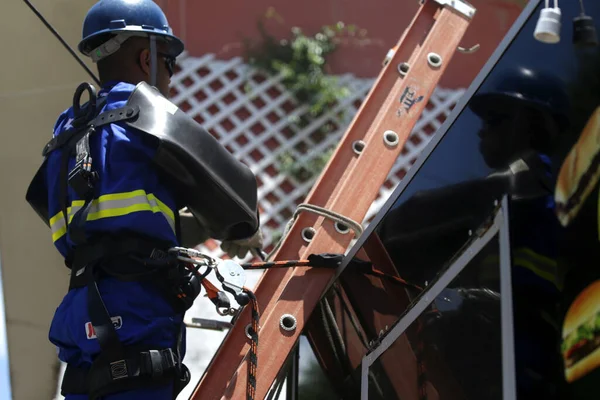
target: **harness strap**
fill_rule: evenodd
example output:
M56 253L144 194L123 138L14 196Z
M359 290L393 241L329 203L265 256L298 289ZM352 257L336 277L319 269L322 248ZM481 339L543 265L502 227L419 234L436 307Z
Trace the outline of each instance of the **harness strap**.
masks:
M75 141L79 140L88 127L93 127L98 128L105 125L135 118L139 113L139 106L126 106L101 113L83 126L77 126L65 131L51 139L44 147L42 151L42 156L45 157L50 153L69 144L71 140ZM104 107L102 103L106 101L103 97L99 102L98 110Z
M90 320L95 331L100 348L101 349L99 359L105 360L110 366L110 376L112 380L116 380L129 377L130 373L128 369L123 348L111 319L108 311L101 297L95 278L95 264L92 264L87 267L88 283L88 296L87 307Z

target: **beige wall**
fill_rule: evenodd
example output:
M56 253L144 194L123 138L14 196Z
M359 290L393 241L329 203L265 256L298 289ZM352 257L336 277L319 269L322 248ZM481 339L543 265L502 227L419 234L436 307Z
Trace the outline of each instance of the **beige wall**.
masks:
M69 106L74 90L81 81L89 79L83 70L22 1L0 1L0 13L3 17L0 27L0 51L2 62L0 70L0 119L2 126L0 148L0 251L6 310L12 390L14 400L42 400L54 398L58 367L55 349L48 340L48 328L54 311L67 289L68 272L51 242L50 232L25 201L25 193L30 181L41 162L41 149L51 135L53 125L59 113ZM83 18L93 0L55 0L51 1L31 0L74 49L79 38Z

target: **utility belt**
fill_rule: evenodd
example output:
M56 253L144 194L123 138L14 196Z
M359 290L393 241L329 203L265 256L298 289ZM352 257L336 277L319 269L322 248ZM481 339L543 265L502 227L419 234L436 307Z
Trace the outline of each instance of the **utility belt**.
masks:
M88 286L88 313L100 347L100 353L89 368L80 368L68 364L61 388L62 394L88 394L91 400L113 393L140 388L147 388L168 383L174 383L173 399L190 382L190 373L186 366L182 364L180 354L181 330L178 334L177 344L173 348L161 349L133 346L123 346L119 339L112 321L99 292L97 282L104 277L111 276L121 280L132 281L147 281L159 288L164 297L172 306L175 314L182 314L191 306L201 290L201 277L186 269L185 265L168 253L168 247L161 243L144 238L133 236L104 236L97 238L90 238L86 244L77 246L76 250L67 258L66 263L72 272L68 290Z
M190 373L186 366L181 363L176 352L172 349L152 350L129 347L125 349L123 359L116 362L111 362L101 355L94 363L91 368L80 368L68 365L65 371L61 388L62 395L73 394L87 394L90 400L95 400L114 393L142 388L147 389L173 384L173 400L190 381Z

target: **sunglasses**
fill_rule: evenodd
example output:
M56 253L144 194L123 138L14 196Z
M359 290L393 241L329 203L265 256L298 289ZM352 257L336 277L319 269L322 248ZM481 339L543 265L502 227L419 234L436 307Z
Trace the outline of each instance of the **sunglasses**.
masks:
M165 53L159 52L157 52L157 55L163 58L165 62L165 65L168 71L169 75L169 78L173 76L176 63L176 59L172 56Z

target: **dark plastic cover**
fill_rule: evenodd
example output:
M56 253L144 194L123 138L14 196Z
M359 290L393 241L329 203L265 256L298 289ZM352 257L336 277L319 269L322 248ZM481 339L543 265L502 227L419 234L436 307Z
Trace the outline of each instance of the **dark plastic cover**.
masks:
M192 118L163 96L149 84L142 82L136 86L128 101L128 106L138 106L140 110L138 117L125 123L150 135L149 140L159 140L155 161L177 192L181 204L185 205L211 237L221 240L228 239L239 239L249 237L259 229L259 223L256 179L253 173L246 165L239 161L207 131Z

